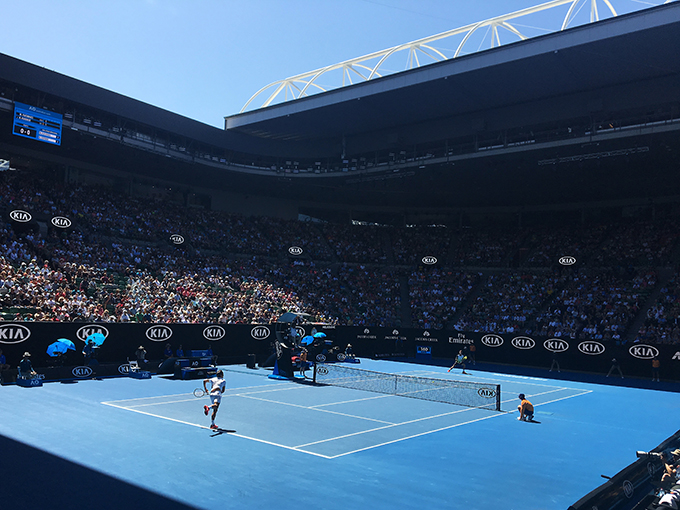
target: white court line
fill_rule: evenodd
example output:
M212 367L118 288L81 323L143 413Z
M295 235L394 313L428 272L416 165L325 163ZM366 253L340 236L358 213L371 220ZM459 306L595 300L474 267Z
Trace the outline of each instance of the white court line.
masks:
M265 402L312 410L315 411L338 415L362 420L371 421L387 424L394 425L392 422L348 414L324 409L320 409L302 405L283 402L256 397L253 397L249 395L235 395L243 397Z
M311 409L328 406L340 405L341 404L351 403L371 400L387 398L395 395L387 394L382 394L377 396L372 397L368 397L357 399L342 401L323 404L314 405L308 407Z
M145 415L163 419L208 430L212 430L209 427L189 422L168 417L154 414L126 407L115 405L109 402L101 402L101 404L107 405L112 407L130 411ZM328 456L309 451L301 450L297 449L297 448L272 442L235 433L230 432L229 435L270 445L275 446L294 451L328 459L333 458Z

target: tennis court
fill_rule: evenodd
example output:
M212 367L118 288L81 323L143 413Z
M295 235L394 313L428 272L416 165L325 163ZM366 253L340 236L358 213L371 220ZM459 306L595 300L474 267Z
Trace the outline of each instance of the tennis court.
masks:
M677 430L677 393L474 371L466 376L438 367L383 361L362 360L361 368L434 379L473 380L483 385L501 385L501 412L333 386L320 386L268 379L267 370L233 366L224 367L227 386L216 423L228 433L211 432L202 408L208 397L196 398L192 392L201 381L178 381L157 376L147 382L125 378L49 385L31 390L10 385L0 389L4 417L0 424L0 432L6 439L28 445L57 458L62 470L73 463L134 487L187 508L297 508L306 504L328 509L361 508L416 508L539 509L566 508L603 481L601 474L612 475L635 460L635 450L651 449ZM535 406L537 423L517 422L517 393L525 393Z

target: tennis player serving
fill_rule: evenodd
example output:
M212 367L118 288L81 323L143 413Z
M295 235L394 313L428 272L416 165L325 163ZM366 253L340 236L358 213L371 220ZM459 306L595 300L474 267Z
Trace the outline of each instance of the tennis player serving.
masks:
M213 378L203 380L203 385L205 392L209 395L211 402L211 406L205 405L204 408L204 414L207 416L212 408L211 424L210 428L216 430L218 428L215 422L216 415L221 402L222 393L224 393L226 386L222 370L218 370ZM208 388L208 384L210 384L210 389Z

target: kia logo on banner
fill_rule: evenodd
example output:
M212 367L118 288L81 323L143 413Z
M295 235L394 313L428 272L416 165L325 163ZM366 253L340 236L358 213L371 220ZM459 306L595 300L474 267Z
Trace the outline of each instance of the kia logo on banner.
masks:
M644 359L648 360L658 356L659 352L656 347L642 344L637 344L639 345L634 345L629 348L629 353L634 357L640 359Z
M504 339L501 336L493 334L484 335L481 339L481 343L489 347L500 347L504 343Z
M634 493L635 490L633 485L629 480L625 480L622 485L623 490L625 495L629 499L633 497Z
M290 248L289 246L288 252L292 255L298 256L302 254L303 253L303 249L301 247L295 246L291 246Z
M568 351L569 345L565 340L553 338L548 340L544 341L544 348L549 351L557 353Z
M564 256L559 259L559 263L566 266L568 265L572 265L576 263L576 258L572 256Z
M69 228L72 224L71 220L68 218L61 216L56 216L51 219L52 226L53 225L59 228Z
M155 325L150 327L146 330L145 335L148 339L155 342L159 342L164 341L168 339L172 336L172 330L170 327L163 325Z
M118 366L118 372L123 375L129 375L129 371L130 367L129 364L123 364Z
M170 240L173 244L178 245L184 244L184 240L185 241L183 236L179 234L173 234L170 236Z
M433 256L426 256L422 258L422 262L427 265L433 265L437 263L437 258Z
M492 388L488 388L484 387L478 390L478 395L483 398L487 398L491 399L496 397L496 390Z
M10 218L17 222L24 223L31 222L32 218L31 214L25 211L21 210L14 210L9 213Z
M110 333L106 327L94 324L90 324L82 327L78 329L76 333L76 337L81 341L86 342L87 337L95 333L101 333L106 339Z
M0 343L5 344L17 344L23 342L29 338L32 332L25 326L18 324L2 324L0 327Z
M72 372L73 376L80 378L84 378L89 377L92 375L93 371L90 367L86 366L77 366L72 369Z
M520 336L521 337L516 337L512 339L511 343L515 348L525 350L533 349L536 344L533 339L528 337Z
M254 339L259 340L264 340L270 336L270 329L265 326L256 326L251 329L251 335Z
M215 325L211 325L204 328L203 333L204 338L211 341L216 341L222 339L226 334L225 329L221 326Z
M578 350L584 354L591 355L599 355L605 353L605 347L602 343L595 341L584 341L578 344Z

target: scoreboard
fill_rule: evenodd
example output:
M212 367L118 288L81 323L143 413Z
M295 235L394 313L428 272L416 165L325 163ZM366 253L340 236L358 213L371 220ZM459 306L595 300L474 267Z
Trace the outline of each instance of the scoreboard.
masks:
M17 102L15 102L13 129L15 135L21 136L56 145L61 145L62 127L62 115L51 111Z

